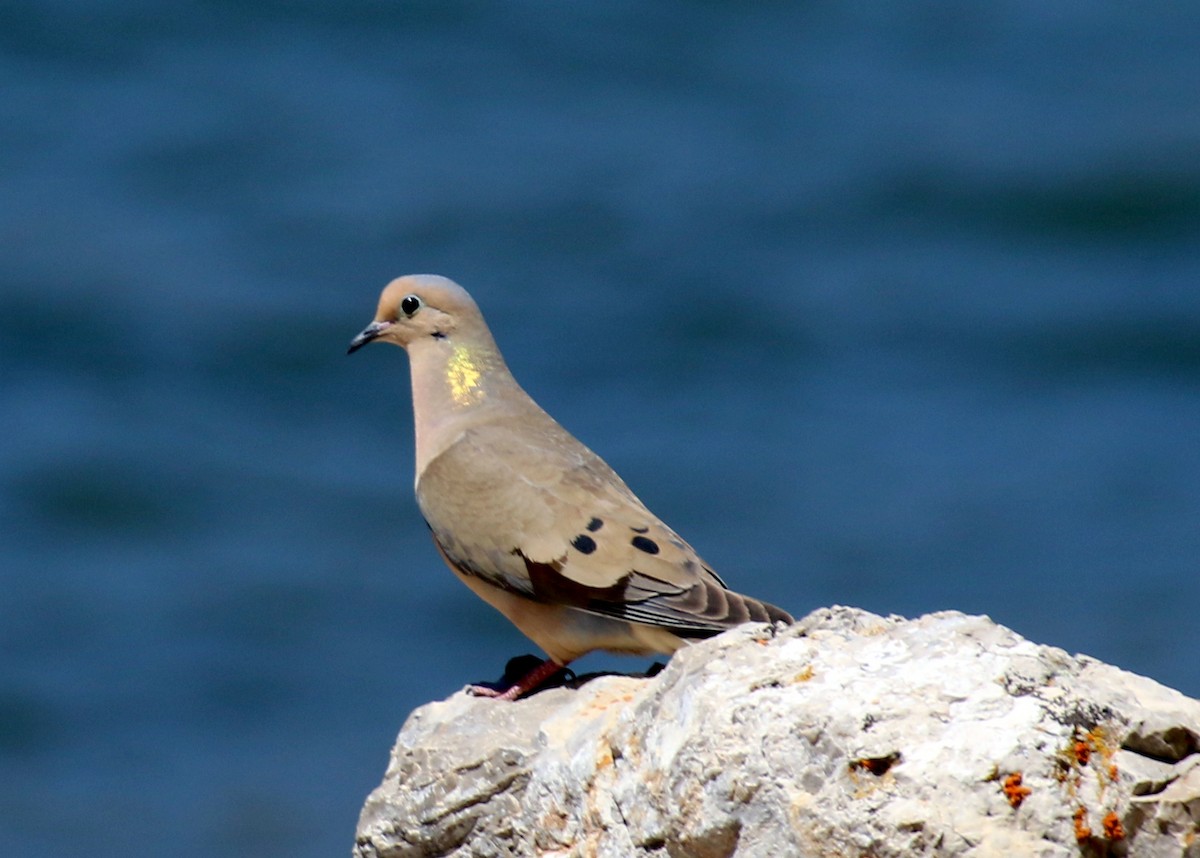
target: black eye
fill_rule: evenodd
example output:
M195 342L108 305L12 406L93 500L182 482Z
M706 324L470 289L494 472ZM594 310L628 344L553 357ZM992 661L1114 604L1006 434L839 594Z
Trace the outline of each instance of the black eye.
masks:
M406 316L411 317L417 312L421 305L420 299L415 295L410 294L402 299L400 306Z

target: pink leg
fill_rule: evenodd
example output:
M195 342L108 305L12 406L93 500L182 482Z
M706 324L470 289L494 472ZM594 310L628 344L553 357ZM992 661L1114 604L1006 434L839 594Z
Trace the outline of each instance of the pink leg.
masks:
M552 659L547 659L506 690L502 692L482 686L468 686L468 691L471 695L493 698L500 700L513 701L537 687L564 667L566 666Z

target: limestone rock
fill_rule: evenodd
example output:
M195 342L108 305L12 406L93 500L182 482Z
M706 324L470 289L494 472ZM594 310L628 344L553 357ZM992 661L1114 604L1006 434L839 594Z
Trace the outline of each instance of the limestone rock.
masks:
M1200 703L1150 680L1088 658L1030 642L985 618L944 612L911 620L834 607L814 613L790 627L746 626L682 650L653 680L610 676L509 704L459 694L416 710L402 728L383 782L369 797L362 812L354 855L364 858L411 856L635 856L717 858L724 856L1147 856L1200 856Z

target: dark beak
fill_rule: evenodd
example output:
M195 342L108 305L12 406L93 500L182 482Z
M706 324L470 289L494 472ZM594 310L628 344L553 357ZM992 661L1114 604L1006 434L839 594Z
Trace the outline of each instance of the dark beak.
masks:
M352 340L346 354L351 354L372 341L378 337L388 329L392 323L385 321L374 321L368 326Z

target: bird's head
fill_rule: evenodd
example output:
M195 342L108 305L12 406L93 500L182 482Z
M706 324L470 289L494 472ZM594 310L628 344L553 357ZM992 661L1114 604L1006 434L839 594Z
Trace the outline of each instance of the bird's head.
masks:
M435 275L408 275L393 280L383 289L374 320L350 342L348 354L376 340L390 342L405 348L426 340L446 340L460 333L470 334L479 329L486 330L480 311L466 290L448 278Z

